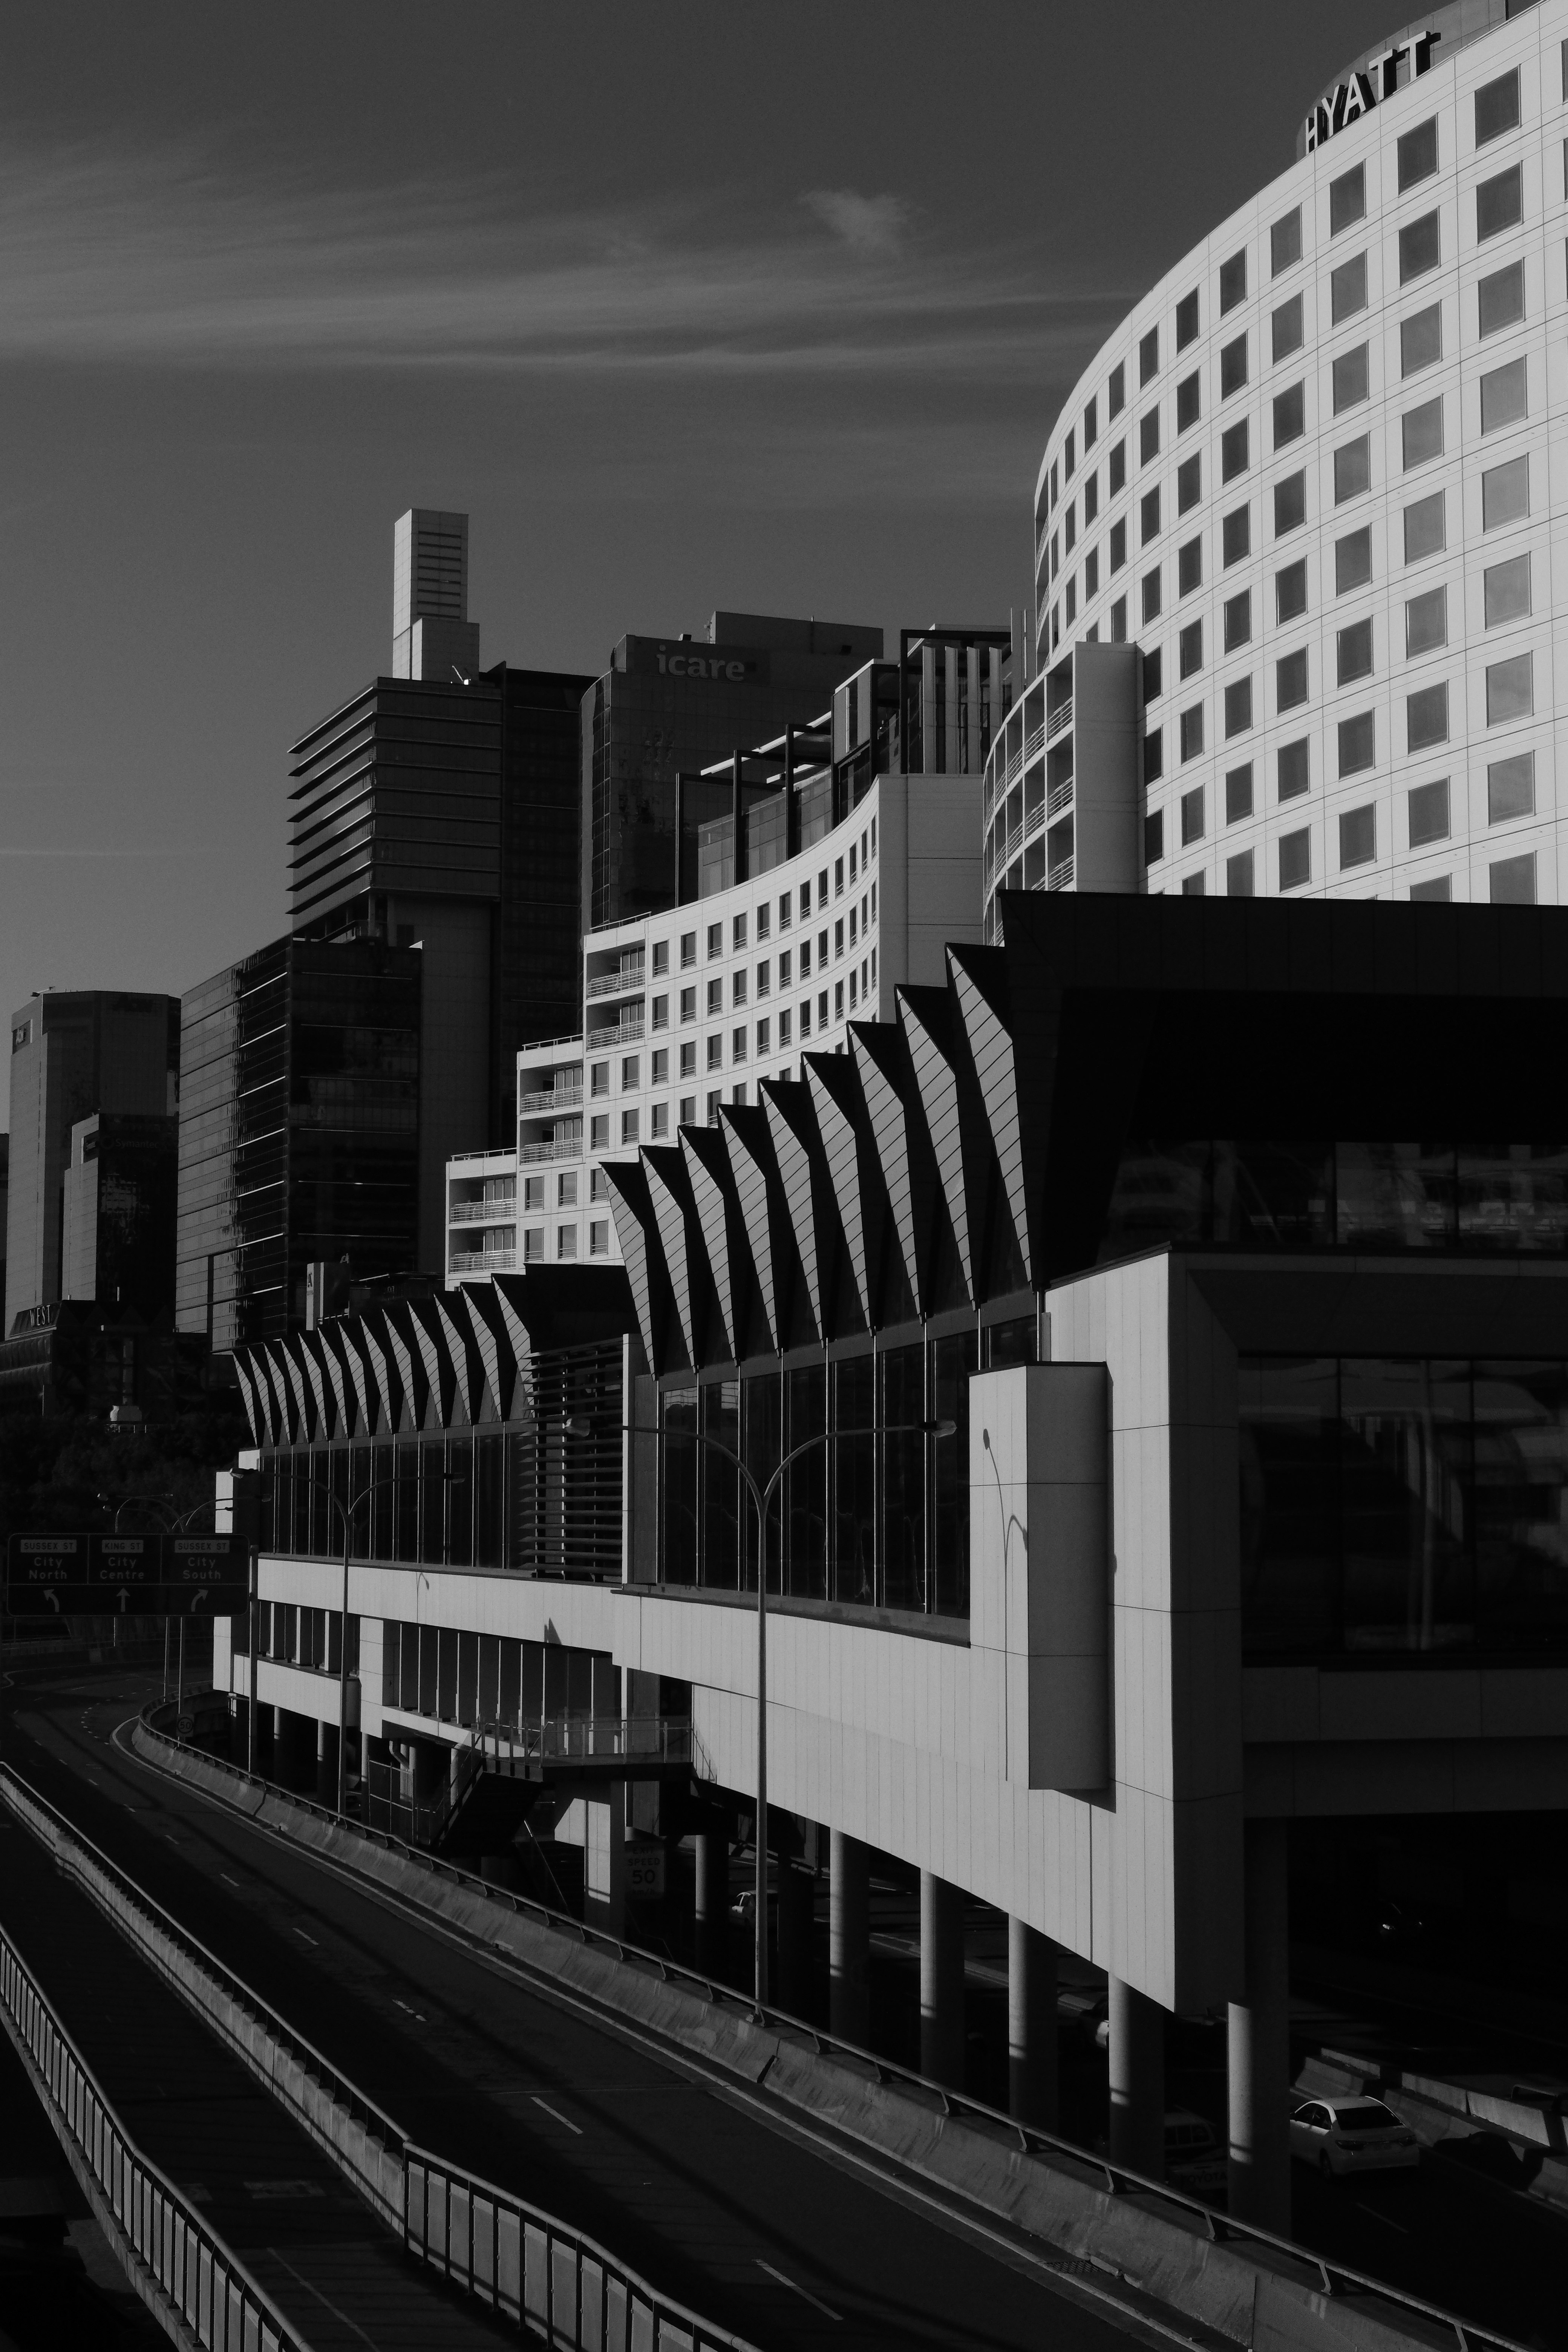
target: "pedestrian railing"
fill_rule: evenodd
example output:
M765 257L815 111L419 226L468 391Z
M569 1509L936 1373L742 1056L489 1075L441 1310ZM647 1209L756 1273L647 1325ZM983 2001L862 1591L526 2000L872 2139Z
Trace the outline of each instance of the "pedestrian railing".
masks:
M105 2233L139 2273L144 2298L163 2315L177 2315L207 2352L309 2352L308 2340L290 2326L261 2286L195 2207L136 2146L6 1931L0 1929L0 2013Z

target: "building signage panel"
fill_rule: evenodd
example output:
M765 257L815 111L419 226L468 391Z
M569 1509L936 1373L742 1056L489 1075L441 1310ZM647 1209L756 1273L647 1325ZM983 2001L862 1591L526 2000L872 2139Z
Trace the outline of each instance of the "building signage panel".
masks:
M1306 152L1313 152L1371 110L1377 104L1393 97L1399 87L1399 67L1408 58L1411 67L1405 82L1424 75L1431 68L1433 49L1442 38L1440 32L1428 29L1409 45L1395 45L1367 68L1354 72L1313 108L1305 121Z
M119 1536L91 1533L65 1536L12 1536L7 1542L4 1609L8 1615L234 1614L245 1606L248 1587L248 1552L243 1538L227 1533L190 1537L159 1534Z
M772 677L768 653L747 647L727 647L688 640L653 640L629 635L624 641L626 672L667 678L727 684L768 684Z

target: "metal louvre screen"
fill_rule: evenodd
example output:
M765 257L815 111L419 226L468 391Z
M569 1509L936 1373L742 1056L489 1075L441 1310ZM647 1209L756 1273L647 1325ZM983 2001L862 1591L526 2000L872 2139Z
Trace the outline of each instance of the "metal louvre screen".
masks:
M621 1573L623 1379L621 1345L617 1342L539 1354L531 1362L531 1411L509 1444L510 1483L509 1568L538 1574L618 1578Z

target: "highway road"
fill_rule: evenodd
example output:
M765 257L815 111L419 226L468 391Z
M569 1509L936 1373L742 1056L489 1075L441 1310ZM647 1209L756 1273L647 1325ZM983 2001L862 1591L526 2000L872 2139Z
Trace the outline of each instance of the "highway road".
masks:
M671 2294L762 2347L1050 2347L1050 2352L1107 2352L1131 2336L1152 2345L1170 2339L1138 2317L1115 2312L1076 2280L943 2210L934 2200L765 2117L741 2095L615 2028L510 1979L124 1754L112 1734L153 1693L146 1676L79 1668L5 1692L5 1759L418 2138L586 2230Z

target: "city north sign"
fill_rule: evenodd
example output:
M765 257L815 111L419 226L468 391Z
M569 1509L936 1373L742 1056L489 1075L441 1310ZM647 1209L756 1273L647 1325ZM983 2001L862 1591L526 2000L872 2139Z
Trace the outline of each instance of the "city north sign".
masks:
M1407 80L1424 76L1431 68L1433 49L1442 38L1439 32L1427 30L1409 45L1396 45L1365 69L1355 71L1331 94L1319 101L1305 121L1305 151L1311 152L1397 92L1399 66L1408 58L1412 64Z

